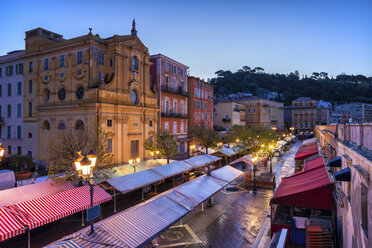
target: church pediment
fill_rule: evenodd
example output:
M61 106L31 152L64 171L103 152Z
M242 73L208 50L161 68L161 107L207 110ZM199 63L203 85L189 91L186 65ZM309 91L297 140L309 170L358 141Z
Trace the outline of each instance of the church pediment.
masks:
M142 53L148 54L148 48L141 42L139 38L135 37L135 38L119 43L122 45L133 49L141 52Z

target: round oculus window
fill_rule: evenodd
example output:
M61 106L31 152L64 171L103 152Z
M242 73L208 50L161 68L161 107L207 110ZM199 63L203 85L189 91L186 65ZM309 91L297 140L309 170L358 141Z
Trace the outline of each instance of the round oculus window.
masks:
M63 88L61 88L60 90L59 88L58 95L59 100L61 100L61 101L65 99L66 95L66 90Z
M131 93L131 100L133 104L137 104L138 102L138 95L136 91L134 90L132 90Z
M82 87L80 87L77 89L76 96L78 99L82 99L84 96L84 88Z

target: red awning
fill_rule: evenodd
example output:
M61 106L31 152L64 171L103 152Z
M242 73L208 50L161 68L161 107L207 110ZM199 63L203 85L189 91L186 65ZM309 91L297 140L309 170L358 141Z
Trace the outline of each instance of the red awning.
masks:
M283 178L271 200L271 204L276 204L288 206L292 206L317 209L333 209L334 207L333 194L332 196L333 186L329 177L325 165L311 170L301 172L289 177Z
M312 160L306 161L304 165L304 171L306 171L316 168L323 166L325 166L324 162L323 157L320 156Z
M56 182L55 180L48 180L48 181L22 186L0 191L0 207L6 206L10 206L18 203L34 199L49 195L68 190L75 188L72 184L61 181Z
M318 154L318 149L313 149L315 150L311 150L297 153L295 157L295 159L303 160L316 154Z
M0 208L0 242L18 235L25 232L24 231L23 226L17 221L13 215L9 213L7 209L3 208Z
M311 150L319 149L318 148L318 144L314 144L312 145L307 146L303 147L300 147L297 152L297 153L306 151Z
M27 226L31 229L44 225L86 209L90 207L90 187L87 185L82 187L76 188L62 192L32 200L16 204L6 208L25 226ZM102 203L111 199L111 195L106 192L98 186L94 186L94 196L93 198L94 206Z

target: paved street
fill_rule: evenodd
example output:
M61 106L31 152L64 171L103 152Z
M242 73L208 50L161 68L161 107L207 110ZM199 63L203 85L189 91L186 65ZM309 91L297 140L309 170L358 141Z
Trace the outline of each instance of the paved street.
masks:
M214 198L214 204L212 208L205 207L205 211L201 211L201 206L183 219L182 224L186 224L190 231L183 230L183 232L195 234L195 237L190 236L190 241L188 247L253 247L257 242L257 236L264 236L262 225L269 212L269 201L273 193L272 190L260 190L255 194L247 190L236 188L239 191L228 190L227 193L220 192ZM31 231L31 248L41 247L81 229L81 213L77 213L62 220L54 222ZM290 150L284 156L273 159L273 170L276 175L277 182L279 182L281 177L292 173L294 165L294 156L301 142L292 145ZM120 195L117 200L117 212L121 211L141 202L139 191L124 195ZM25 234L9 240L2 243L2 247L27 247L27 235ZM102 205L102 217L105 218L113 214L113 201ZM171 183L163 184L158 187L158 192L162 192L172 187ZM172 242L167 241L168 245L171 243L178 243L177 238L173 238ZM166 241L169 234L165 233L163 241ZM200 243L195 244L195 240L200 241ZM181 240L183 235L177 236ZM147 195L147 198L152 196Z
M223 192L218 193L214 198L214 206L211 208L207 208L203 211L197 210L193 212L184 218L183 222L195 237L194 239L184 238L179 229L175 231L171 228L167 232L163 233L159 240L160 247L174 247L179 244L177 247L190 247L194 248L201 247L235 247L265 247L270 240L268 236L269 220L267 216L269 213L269 202L273 194L272 190L259 189L256 194L250 191L240 190L236 192L230 191L226 194ZM284 156L273 159L273 171L276 175L277 182L280 182L282 176L288 176L293 172L294 166L294 157L302 142L296 142ZM166 239L166 237L172 237L172 242ZM178 235L171 234L178 231Z

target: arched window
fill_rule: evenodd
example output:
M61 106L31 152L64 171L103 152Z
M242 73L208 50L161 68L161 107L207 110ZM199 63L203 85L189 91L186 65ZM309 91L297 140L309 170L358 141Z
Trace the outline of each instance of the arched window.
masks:
M46 121L43 121L42 125L42 129L45 130L50 130L50 123L49 122L45 120Z
M59 122L58 129L59 130L65 130L65 128L66 128L64 123L62 121L60 124Z
M138 70L138 58L135 56L133 56L132 61L132 69L137 70Z
M75 124L75 130L84 130L84 122L81 120L77 120Z

